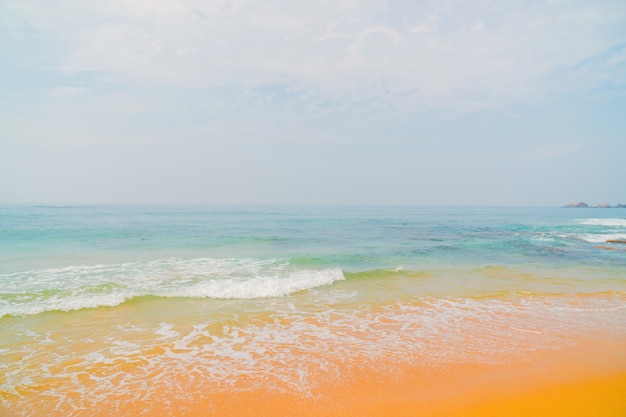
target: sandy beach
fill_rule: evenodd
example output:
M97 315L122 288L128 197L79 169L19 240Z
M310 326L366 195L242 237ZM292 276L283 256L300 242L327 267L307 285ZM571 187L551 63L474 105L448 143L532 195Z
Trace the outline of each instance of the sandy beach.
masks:
M4 213L15 218L14 243L3 246L0 279L0 403L3 415L24 417L151 416L441 416L464 417L505 416L622 417L626 411L626 268L622 252L599 249L596 242L623 235L626 221L619 218L580 218L578 212L543 209L484 209L356 208L351 210L285 209L281 211L115 208L62 210L41 208ZM24 230L24 216L29 216L34 233Z
M304 394L246 387L250 381L240 381L242 388L213 385L208 381L197 381L197 376L187 378L183 373L175 384L181 392L186 392L185 400L175 397L170 384L166 390L153 389L149 400L141 400L133 393L126 398L118 395L92 404L83 404L88 410L71 415L108 416L229 416L271 417L278 416L387 416L484 417L488 416L587 417L597 416L620 417L626 413L626 374L625 342L598 340L580 341L574 346L529 355L522 360L492 365L465 363L439 367L408 366L398 369L396 360L387 365L384 360L360 368L358 362L349 367L336 364L342 376L335 382L321 386ZM40 391L45 387L31 387L29 392L24 392L32 406L33 415L63 416L73 412L71 408L60 405ZM15 410L3 409L3 417L22 415ZM150 390L152 380L148 379L137 382ZM273 376L265 375L262 382L266 383Z

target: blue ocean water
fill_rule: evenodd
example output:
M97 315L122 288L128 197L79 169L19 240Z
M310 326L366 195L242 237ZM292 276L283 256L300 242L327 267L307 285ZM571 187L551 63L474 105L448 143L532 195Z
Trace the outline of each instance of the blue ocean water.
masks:
M0 207L0 316L34 314L50 310L68 310L118 304L132 298L152 295L207 298L255 298L281 296L343 280L370 282L376 278L393 279L392 271L407 282L416 274L437 273L438 293L475 288L505 290L551 291L557 282L561 289L599 291L622 289L626 271L626 245L607 241L626 239L626 209L610 209L427 207L270 207L136 206L35 206L13 205ZM522 272L534 273L540 278L532 280L514 279ZM494 282L493 271L503 279ZM510 268L508 272L493 268Z

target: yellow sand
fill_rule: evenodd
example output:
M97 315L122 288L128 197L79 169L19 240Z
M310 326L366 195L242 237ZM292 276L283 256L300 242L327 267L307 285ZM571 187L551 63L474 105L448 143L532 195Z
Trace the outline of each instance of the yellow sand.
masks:
M72 415L91 416L138 416L143 414L153 416L237 416L241 417L286 416L378 416L487 417L491 416L574 417L626 417L626 343L605 344L597 341L579 341L576 345L550 352L539 353L522 361L497 365L459 364L431 369L417 366L409 367L392 374L386 371L385 362L362 370L354 366L344 369L345 377L341 382L319 388L309 396L256 389L251 391L223 390L194 392L193 401L169 398L165 392L156 396L149 402L134 401L124 402L121 409L111 409L109 403L93 404L90 410ZM69 410L51 410L45 399L34 394L31 398L34 404L41 400L41 415L54 416L66 415ZM181 379L180 385L193 393L195 382ZM10 411L0 409L0 416L12 416Z

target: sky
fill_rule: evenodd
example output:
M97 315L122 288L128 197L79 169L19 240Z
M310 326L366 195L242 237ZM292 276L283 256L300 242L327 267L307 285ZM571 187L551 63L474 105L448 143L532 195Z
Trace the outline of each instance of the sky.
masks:
M443 0L333 1L243 0L105 0L0 0L0 203L104 203L490 205L553 206L573 202L626 204L626 2L622 0Z

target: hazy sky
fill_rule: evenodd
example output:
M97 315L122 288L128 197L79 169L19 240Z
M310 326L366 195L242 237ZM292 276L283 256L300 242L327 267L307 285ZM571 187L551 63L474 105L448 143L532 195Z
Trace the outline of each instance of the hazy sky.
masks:
M559 205L576 200L598 203L626 203L626 0L474 0L404 1L160 0L0 0L0 202L206 203Z

